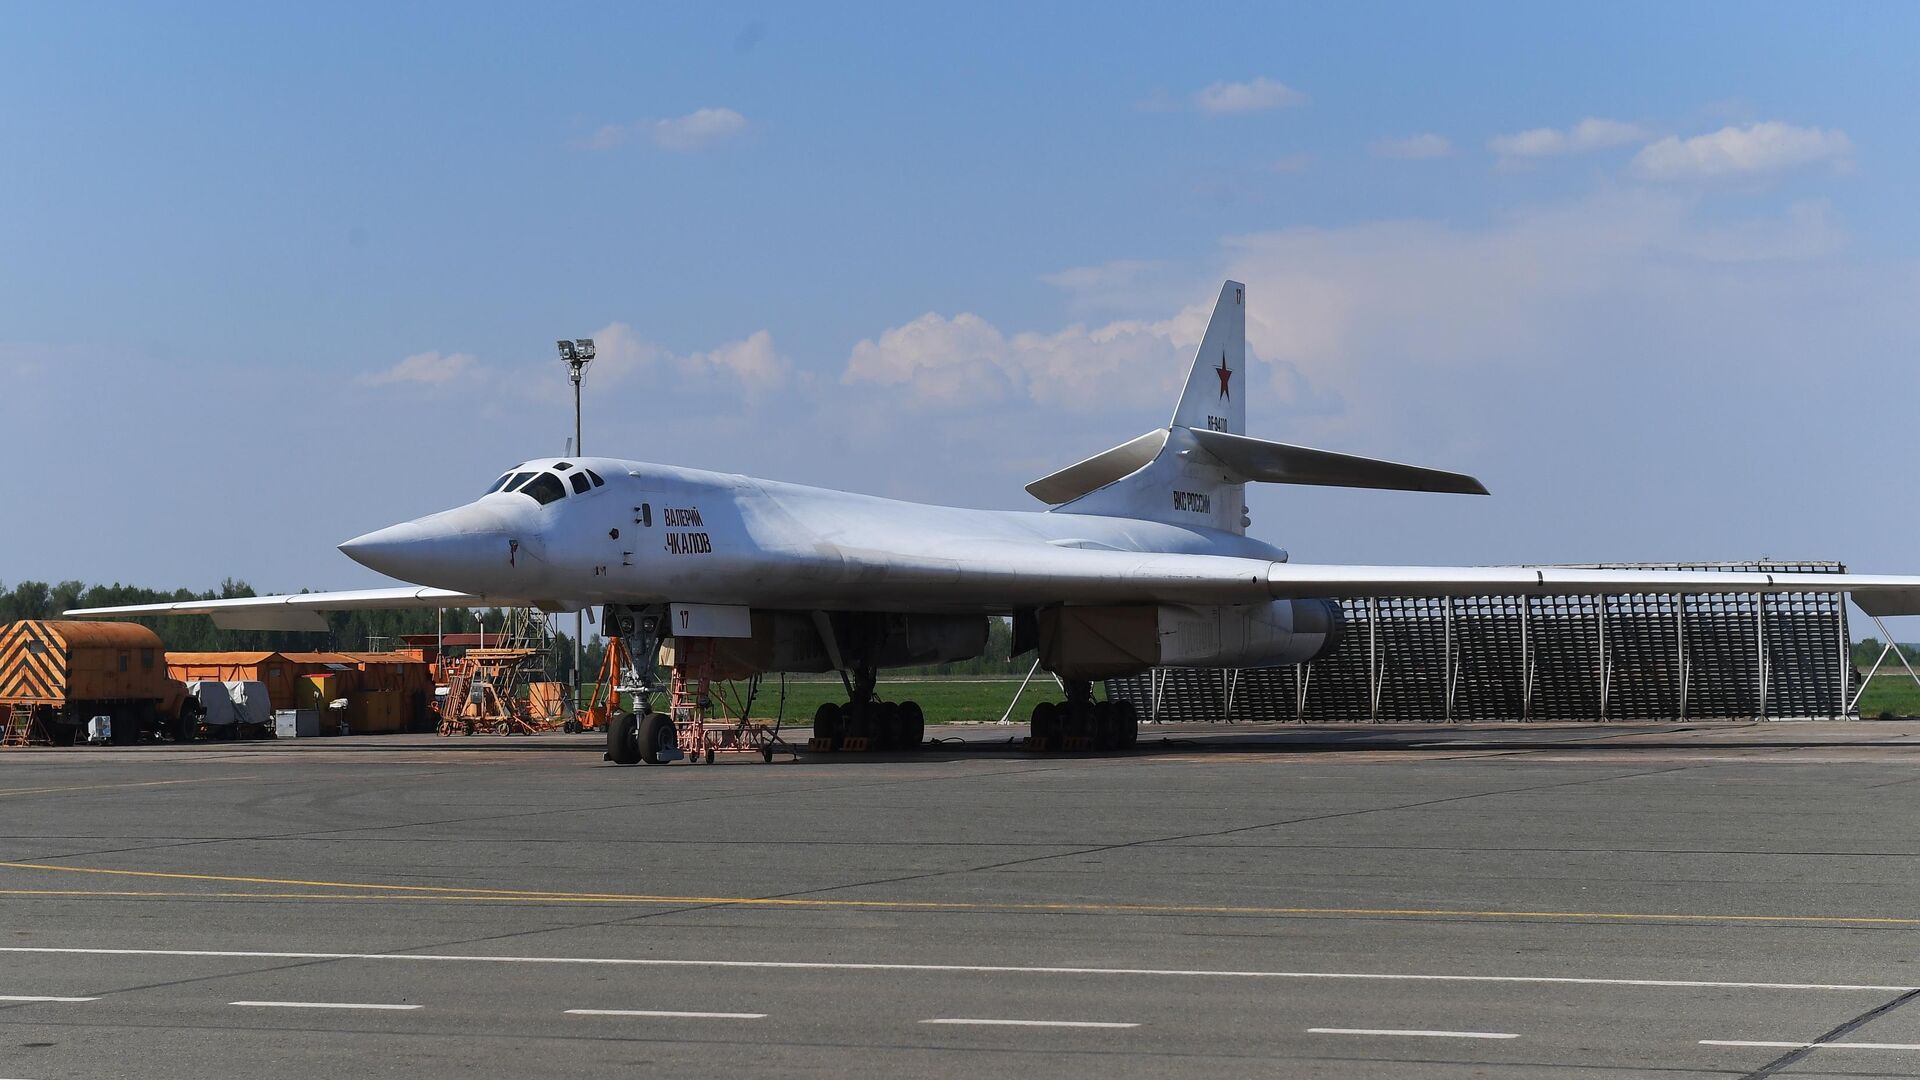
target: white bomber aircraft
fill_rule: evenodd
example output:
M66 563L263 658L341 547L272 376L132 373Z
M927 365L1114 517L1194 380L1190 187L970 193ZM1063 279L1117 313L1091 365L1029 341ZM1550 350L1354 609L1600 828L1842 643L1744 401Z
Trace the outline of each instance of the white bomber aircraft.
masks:
M1013 616L1016 653L1037 647L1040 664L1062 679L1067 701L1037 705L1031 720L1037 737L1085 736L1104 747L1127 746L1138 734L1131 708L1093 702L1091 681L1156 666L1259 667L1308 662L1333 648L1343 623L1336 597L1395 595L1497 595L1847 592L1869 614L1920 613L1920 577L1488 567L1356 566L1293 564L1284 550L1245 535L1244 484L1258 482L1486 494L1469 476L1256 439L1245 434L1245 287L1225 283L1170 423L1030 484L1045 512L993 511L921 504L692 469L603 458L541 459L510 469L474 502L347 540L339 550L410 587L77 610L79 618L202 613L228 629L324 629L323 610L525 604L556 612L602 607L607 628L629 637L635 657L653 657L665 639L711 639L731 677L766 671L841 671L848 704L823 706L815 719L815 736L865 735L884 745L917 745L923 724L917 705L880 702L874 692L879 669L976 657L985 646L989 616ZM608 759L624 764L673 758L673 721L655 713L610 724Z

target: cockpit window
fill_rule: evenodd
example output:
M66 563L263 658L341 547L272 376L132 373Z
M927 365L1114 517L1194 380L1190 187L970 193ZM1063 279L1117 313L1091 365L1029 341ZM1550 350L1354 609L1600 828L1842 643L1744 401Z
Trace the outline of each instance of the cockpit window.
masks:
M559 462L554 467L557 472L564 472L573 468L574 467L571 463L565 462Z
M491 494L498 491L512 478L513 474L511 472L504 474L493 483L484 494Z
M574 473L569 479L574 494L583 494L590 490L591 484L587 477L582 473Z
M565 489L558 477L551 473L541 472L519 489L520 493L528 495L543 505L549 504L566 496Z
M596 473L589 469L584 469L585 474L591 479L593 486L597 488L604 485L604 480Z
M510 492L515 491L536 475L534 472L522 472L513 475L512 479L503 490Z

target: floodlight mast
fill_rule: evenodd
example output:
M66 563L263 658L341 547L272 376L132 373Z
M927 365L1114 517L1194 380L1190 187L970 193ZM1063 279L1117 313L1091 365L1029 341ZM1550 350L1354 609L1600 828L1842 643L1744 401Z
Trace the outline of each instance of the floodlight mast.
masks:
M575 432L571 454L582 457L581 389L584 370L595 357L595 346L593 340L589 339L561 340L556 342L561 359L567 364L575 398ZM576 633L574 639L574 659L571 682L572 707L577 714L579 705L584 626L582 612L576 612Z

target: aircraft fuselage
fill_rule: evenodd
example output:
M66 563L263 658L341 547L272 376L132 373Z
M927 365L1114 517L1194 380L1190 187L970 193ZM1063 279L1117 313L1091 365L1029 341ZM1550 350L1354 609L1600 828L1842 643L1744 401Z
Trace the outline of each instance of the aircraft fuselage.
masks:
M992 614L1061 600L1060 584L1013 576L1000 583L964 571L971 553L1025 549L1041 554L1077 548L1150 554L1202 554L1283 563L1287 553L1267 543L1210 527L1081 514L984 510L930 505L693 469L601 458L530 461L508 474L547 474L559 479L565 493L553 498L554 486L530 479L489 493L472 503L348 540L340 549L364 565L404 581L475 594L536 598L548 610L572 610L605 604L701 603L801 609L941 611ZM1074 597L1083 602L1124 602L1135 597L1103 594ZM570 477L583 473L605 482L577 484ZM526 492L536 484L547 501Z

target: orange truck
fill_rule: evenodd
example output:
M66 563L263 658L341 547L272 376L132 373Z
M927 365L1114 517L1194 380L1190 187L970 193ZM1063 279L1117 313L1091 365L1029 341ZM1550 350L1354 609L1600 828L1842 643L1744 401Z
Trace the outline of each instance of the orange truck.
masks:
M150 628L126 623L22 620L0 629L0 744L23 745L34 741L72 746L94 717L109 717L113 744L130 746L148 738L162 736L188 742L197 734L198 716L187 704L185 685L169 676L164 645Z

